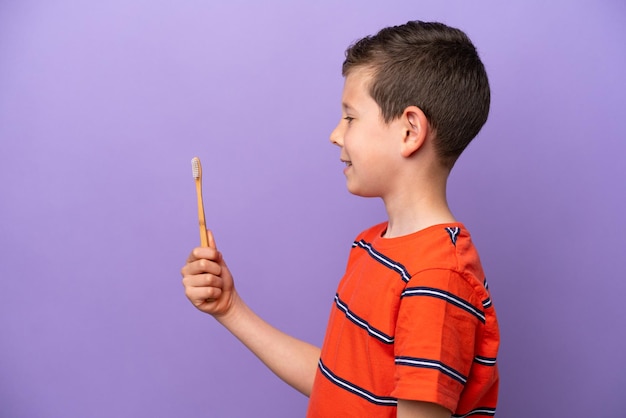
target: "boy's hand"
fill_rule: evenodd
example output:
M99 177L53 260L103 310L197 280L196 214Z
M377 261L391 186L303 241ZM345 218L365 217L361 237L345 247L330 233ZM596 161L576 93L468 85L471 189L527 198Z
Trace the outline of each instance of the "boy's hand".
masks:
M180 270L183 277L182 282L185 288L185 294L192 304L201 311L217 317L227 314L233 305L236 295L233 278L220 253L212 242L212 247L200 247L193 249L187 260L186 265Z
M191 253L186 264L181 270L186 295L193 305L201 311L213 315L217 321L227 329L266 364L276 375L305 395L310 396L320 357L320 349L310 344L292 337L274 328L255 314L240 298L235 289L232 275L228 269L209 232L208 239L209 246L196 248Z

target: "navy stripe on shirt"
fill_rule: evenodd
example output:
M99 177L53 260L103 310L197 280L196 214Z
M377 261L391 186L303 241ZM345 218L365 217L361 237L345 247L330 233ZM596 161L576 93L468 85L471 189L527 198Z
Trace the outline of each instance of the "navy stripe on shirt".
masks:
M464 385L467 381L467 377L451 367L439 361L427 359L402 356L395 357L395 364L420 368L435 369L450 377Z
M376 405L397 407L397 398L376 395L346 380L341 378L335 374L323 364L321 358L318 363L318 366L323 376L324 376L334 384Z
M391 259L381 253L373 248L372 244L367 242L363 240L353 242L352 248L359 247L367 251L370 256L377 261L387 267L395 271L400 275L401 279L405 282L409 282L411 277L406 268L402 264Z
M422 296L433 297L441 299L470 313L478 318L482 323L486 322L485 314L482 310L477 309L469 302L449 292L443 291L444 290L428 287L411 287L405 289L402 293L401 297Z
M461 415L452 415L452 418L464 418L478 415L487 416L492 417L490 416L495 416L496 409L495 408L483 407L479 407L465 414Z
M347 304L340 299L338 294L336 294L335 299L335 303L338 309L342 311L351 322L360 327L366 330L369 335L377 339L386 344L393 344L394 338L373 327L366 321L357 315L349 309Z
M486 366L495 366L498 359L494 358L480 356L477 356L474 358L474 362Z

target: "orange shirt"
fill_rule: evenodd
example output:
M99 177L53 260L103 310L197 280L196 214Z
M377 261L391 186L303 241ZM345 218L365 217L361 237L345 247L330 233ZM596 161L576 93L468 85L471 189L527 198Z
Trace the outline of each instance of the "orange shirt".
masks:
M310 399L307 418L371 417L396 417L397 398L437 403L450 410L456 418L494 416L498 391L498 374L496 359L499 343L498 324L478 255L469 235L462 224L436 225L406 236L388 239L381 237L387 226L385 222L360 234L353 244L346 272L339 285L332 310Z

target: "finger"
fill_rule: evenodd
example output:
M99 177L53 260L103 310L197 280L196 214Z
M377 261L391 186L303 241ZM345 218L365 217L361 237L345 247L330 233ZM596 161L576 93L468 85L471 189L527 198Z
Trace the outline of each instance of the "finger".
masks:
M192 256L196 259L207 259L217 261L219 258L219 252L217 249L209 247L197 247L192 250Z
M191 252L186 260L186 264L192 263L198 259L196 256L195 251L195 247Z
M207 247L197 247L192 250L187 259L185 263L191 263L200 259L205 259L217 261L219 258L219 253L216 249Z
M181 272L181 276L186 276L202 274L211 274L219 276L222 272L222 266L219 264L217 262L205 259L199 259L182 267Z
M209 229L207 229L207 235L208 239L209 247L214 249L217 250L217 248L213 234L211 230Z
M182 283L186 287L210 287L223 288L224 284L224 281L222 277L210 274L199 274L197 275L191 275L183 277Z
M186 290L186 295L188 299L194 303L194 305L199 306L207 302L211 302L219 298L222 293L222 289L215 287L187 287Z

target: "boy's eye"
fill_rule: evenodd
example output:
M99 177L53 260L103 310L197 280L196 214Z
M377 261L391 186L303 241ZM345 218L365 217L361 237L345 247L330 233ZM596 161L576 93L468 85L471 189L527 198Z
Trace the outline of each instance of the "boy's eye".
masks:
M346 120L349 124L350 123L355 119L353 117L347 116L342 119Z

